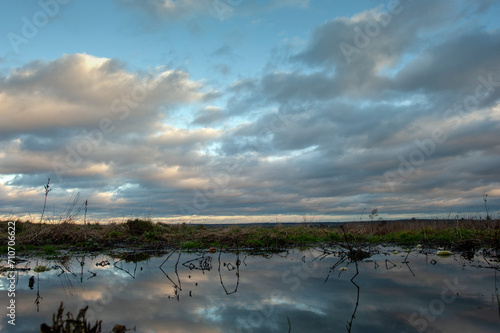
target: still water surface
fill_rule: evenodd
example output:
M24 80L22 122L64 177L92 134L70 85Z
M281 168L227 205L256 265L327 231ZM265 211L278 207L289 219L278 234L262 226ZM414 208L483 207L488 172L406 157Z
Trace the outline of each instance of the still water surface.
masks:
M40 323L51 323L52 315L63 300L65 309L76 314L80 308L89 305L88 319L103 319L104 332L109 332L114 324L121 324L140 332L307 332L500 332L499 299L500 276L497 261L487 253L478 252L470 261L458 254L447 257L438 257L435 250L421 251L414 249L409 253L400 248L388 247L372 248L371 257L355 263L340 249L312 249L304 251L295 250L274 254L217 253L199 252L170 252L148 255L131 253L70 256L57 260L34 258L18 264L17 268L32 268L16 272L16 326L9 325L6 315L8 281L4 272L0 280L2 317L0 324L0 332L39 332ZM50 271L35 274L34 267L44 265L51 267Z

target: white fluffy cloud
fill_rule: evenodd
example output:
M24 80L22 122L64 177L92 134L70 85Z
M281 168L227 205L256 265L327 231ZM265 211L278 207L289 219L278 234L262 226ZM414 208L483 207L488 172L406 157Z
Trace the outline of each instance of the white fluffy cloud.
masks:
M201 84L190 80L188 75L184 72L151 68L145 76L128 72L115 60L95 57L87 54L71 54L49 62L34 62L14 70L6 77L1 79L0 112L2 119L0 126L2 134L37 131L63 128L98 126L100 121L105 118L119 119L122 124L129 126L133 124L137 131L144 127L139 124L161 117L161 112L177 104L200 100L203 96Z

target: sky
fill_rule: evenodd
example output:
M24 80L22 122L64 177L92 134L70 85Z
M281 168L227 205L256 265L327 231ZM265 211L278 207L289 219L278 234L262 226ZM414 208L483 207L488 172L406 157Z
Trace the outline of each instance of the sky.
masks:
M100 221L147 217L164 222L280 222L368 220L373 209L378 209L376 219L485 216L485 197L490 216L498 216L500 206L500 2L484 0L359 1L295 0L38 0L4 0L0 6L0 216L40 220L46 199L45 219L53 222L65 217ZM48 197L44 187L50 178Z

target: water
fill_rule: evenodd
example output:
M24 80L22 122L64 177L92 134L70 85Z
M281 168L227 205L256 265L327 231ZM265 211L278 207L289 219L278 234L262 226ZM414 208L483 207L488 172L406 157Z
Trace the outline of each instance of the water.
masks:
M16 327L8 324L7 309L8 301L7 294L8 282L4 271L0 280L2 317L0 324L0 332L39 332L40 323L51 324L52 316L63 300L65 310L77 314L79 309L89 304L87 319L103 319L103 332L109 332L115 324L121 324L140 332L286 332L391 332L498 332L500 325L498 302L500 279L497 262L486 253L477 253L470 261L457 254L444 258L436 256L434 250L426 254L415 249L409 254L398 248L376 247L370 257L356 263L338 249L313 249L305 251L293 250L277 254L255 255L240 253L192 253L168 252L157 256L126 254L65 257L61 260L31 259L17 266L31 269L45 264L53 269L46 272L22 271L16 272Z

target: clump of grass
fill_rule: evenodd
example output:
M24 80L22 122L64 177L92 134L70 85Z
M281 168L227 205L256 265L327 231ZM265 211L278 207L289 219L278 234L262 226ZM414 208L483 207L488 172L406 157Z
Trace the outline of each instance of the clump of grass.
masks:
M43 253L47 255L54 255L56 252L56 248L52 245L48 244L50 245L44 245L42 248Z
M153 223L151 221L147 221L136 219L134 220L128 220L126 223L129 233L134 236L140 236L149 231L153 231L154 227Z
M182 248L185 249L197 249L204 248L204 244L198 241L186 241L182 243Z
M52 270L47 266L39 265L41 266L37 266L32 270L36 273L40 273Z
M66 319L63 319L64 309L62 301L57 312L52 315L52 325L50 326L44 323L40 325L40 333L102 333L102 320L96 320L95 324L92 325L86 318L86 313L88 309L88 306L79 310L77 317L75 319L72 313L68 311L66 314ZM124 333L130 330L123 325L119 325L115 325L110 333Z
M30 251L28 252L35 251L37 249L36 245L32 244L22 244L21 247L22 251Z
M98 321L93 325L87 322L86 315L86 311L88 310L88 306L80 310L76 318L68 311L66 315L66 319L63 319L63 314L64 310L62 301L58 310L53 316L52 327L44 323L40 325L40 333L50 333L54 332L63 333L74 333L78 332L95 333L100 333L103 331L101 329L102 321Z
M121 259L125 261L126 263L130 262L137 263L142 261L146 261L150 259L151 259L151 255L149 253L143 252L124 252L126 253L121 253L116 255L112 254L111 253L111 257Z
M90 229L101 230L103 229L103 226L98 222L94 222L96 223L90 223L86 224L88 225Z
M147 231L142 234L143 238L148 241L153 241L157 240L158 236L156 232L153 230L149 231Z
M124 232L113 230L115 231L110 231L108 234L109 237L114 239L118 238L122 238L124 234L122 233Z
M132 243L137 242L138 238L137 236L131 236L127 238L126 241L130 243Z

